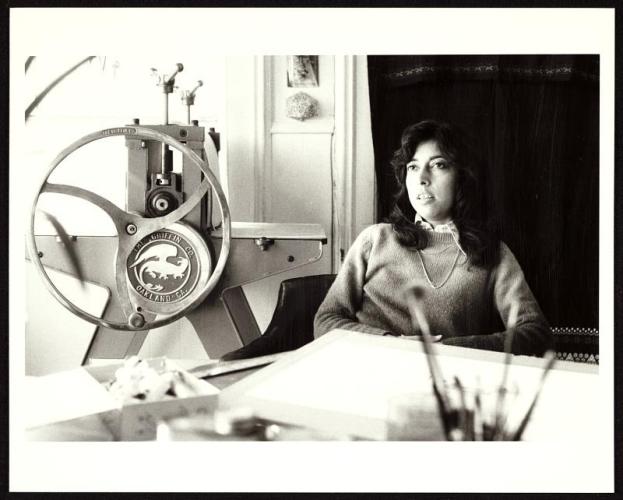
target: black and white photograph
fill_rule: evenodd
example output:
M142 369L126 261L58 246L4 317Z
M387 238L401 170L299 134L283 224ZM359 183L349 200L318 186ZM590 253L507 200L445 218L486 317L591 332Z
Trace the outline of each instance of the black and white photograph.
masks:
M614 492L613 361L614 9L303 9L310 26L326 25L322 33L295 36L290 9L11 9L10 294L10 491L399 492ZM89 33L79 51L47 39L38 29L46 23L64 27L69 39ZM154 34L171 25L189 44L166 43ZM120 42L138 24L145 51ZM207 37L194 28L208 18L212 27ZM117 34L112 41L104 27L114 25Z
M318 56L302 55L295 56L288 56L288 71L287 75L288 87L317 87L319 83L318 74Z

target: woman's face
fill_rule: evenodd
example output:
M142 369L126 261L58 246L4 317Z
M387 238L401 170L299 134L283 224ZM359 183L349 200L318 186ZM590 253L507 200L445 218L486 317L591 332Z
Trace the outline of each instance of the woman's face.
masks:
M418 146L411 161L406 164L406 185L410 202L417 213L433 226L450 222L452 218L452 209L456 192L457 174L456 168L450 165L448 160L441 152L436 141L432 140L422 143Z

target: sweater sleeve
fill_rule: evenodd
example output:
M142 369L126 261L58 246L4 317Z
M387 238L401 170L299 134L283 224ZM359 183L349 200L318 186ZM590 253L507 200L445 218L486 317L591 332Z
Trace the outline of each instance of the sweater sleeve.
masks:
M374 334L384 334L388 331L372 326L361 323L357 320L356 313L360 308L362 301L366 272L371 249L375 225L364 230L356 239L347 253L337 277L319 308L316 314L314 322L314 337L316 338L336 328Z
M513 354L534 355L542 356L547 349L553 348L553 338L548 324L541 310L526 281L522 270L515 257L507 246L502 242L500 252L500 262L493 272L493 297L494 305L506 328L504 331L487 334L458 336L444 339L443 344L499 351L505 351L505 341L512 331L513 336L511 350ZM516 323L513 328L509 328L509 316L514 302L518 307Z

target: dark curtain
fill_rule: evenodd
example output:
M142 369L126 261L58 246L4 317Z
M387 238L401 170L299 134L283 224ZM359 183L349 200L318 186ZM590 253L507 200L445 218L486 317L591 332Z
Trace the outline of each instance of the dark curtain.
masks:
M489 206L500 222L503 239L515 254L535 295L552 326L598 327L599 158L599 58L595 55L558 55L456 56L368 56L373 141L378 189L378 221L384 220L391 210L396 186L389 162L393 151L399 147L401 132L408 125L424 119L434 119L454 123L470 135L481 153L487 169Z

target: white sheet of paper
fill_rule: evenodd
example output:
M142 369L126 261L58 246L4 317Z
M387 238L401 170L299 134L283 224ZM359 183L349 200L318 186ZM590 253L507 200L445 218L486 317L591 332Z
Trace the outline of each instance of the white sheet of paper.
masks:
M82 368L65 371L39 377L26 377L23 388L25 392L24 403L25 428L31 428L56 422L68 420L117 408L118 404L106 389Z
M247 404L264 417L341 432L356 431L362 436L374 439L384 439L389 399L405 393L432 394L432 383L425 354L412 341L386 338L343 331L335 331L322 338L223 391L221 399L228 404ZM524 438L538 440L567 439L570 426L580 425L574 415L580 415L583 422L595 420L597 374L553 370L549 376ZM465 387L478 388L495 393L502 379L503 363L488 359L486 354L474 358L439 354L438 363L444 379L450 384L456 374ZM508 377L508 384L519 388L511 421L518 421L525 413L536 391L542 372L542 360L533 359L537 366L511 365ZM451 351L440 346L439 351Z

